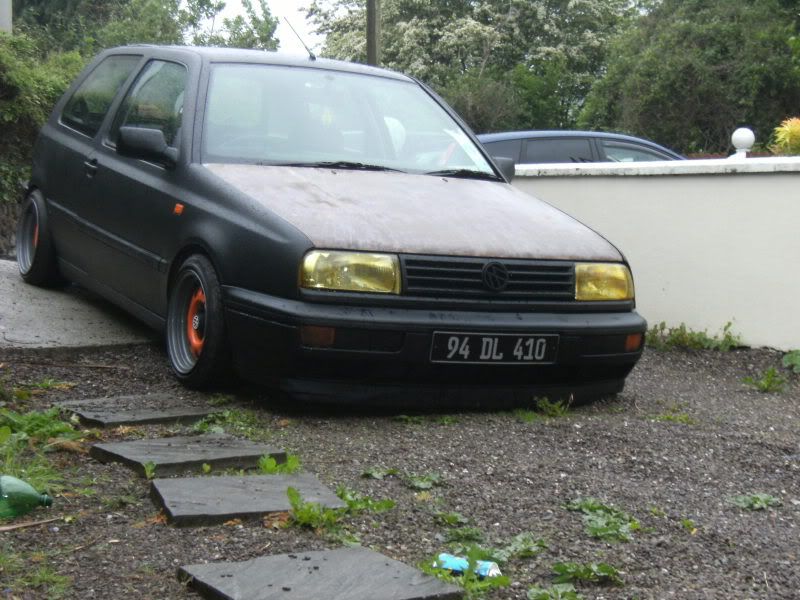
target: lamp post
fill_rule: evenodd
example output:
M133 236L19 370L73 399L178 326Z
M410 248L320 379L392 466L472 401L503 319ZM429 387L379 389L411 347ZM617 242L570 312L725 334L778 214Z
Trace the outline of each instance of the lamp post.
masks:
M0 31L10 33L12 33L12 0L0 0Z

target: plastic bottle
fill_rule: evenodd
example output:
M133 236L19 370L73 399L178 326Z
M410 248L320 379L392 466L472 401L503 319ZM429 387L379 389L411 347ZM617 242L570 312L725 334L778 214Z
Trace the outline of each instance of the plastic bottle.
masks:
M39 506L43 506L48 507L52 505L52 498L46 494L40 494L31 486L27 483L14 477L6 475L0 475L0 518L9 518L18 516L29 512Z

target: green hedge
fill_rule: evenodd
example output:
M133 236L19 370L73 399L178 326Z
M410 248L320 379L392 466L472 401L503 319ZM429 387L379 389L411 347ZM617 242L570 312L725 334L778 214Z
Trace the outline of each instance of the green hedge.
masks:
M19 198L19 182L28 178L32 147L39 129L46 120L54 104L85 64L85 60L76 52L59 52L43 56L34 40L28 36L0 33L0 132L0 203L16 202Z

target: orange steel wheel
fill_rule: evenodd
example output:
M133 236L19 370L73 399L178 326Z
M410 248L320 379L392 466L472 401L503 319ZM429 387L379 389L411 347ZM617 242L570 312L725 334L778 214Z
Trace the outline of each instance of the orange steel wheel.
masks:
M186 327L187 331L187 338L191 351L195 357L199 356L202 351L205 339L205 307L206 299L205 294L202 288L198 288L191 297L187 311Z

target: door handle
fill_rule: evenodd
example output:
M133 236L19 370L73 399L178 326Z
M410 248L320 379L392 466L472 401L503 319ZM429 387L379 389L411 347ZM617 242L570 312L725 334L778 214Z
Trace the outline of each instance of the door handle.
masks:
M91 159L84 162L84 168L85 174L88 178L92 178L96 173L98 169L98 163L97 159Z

